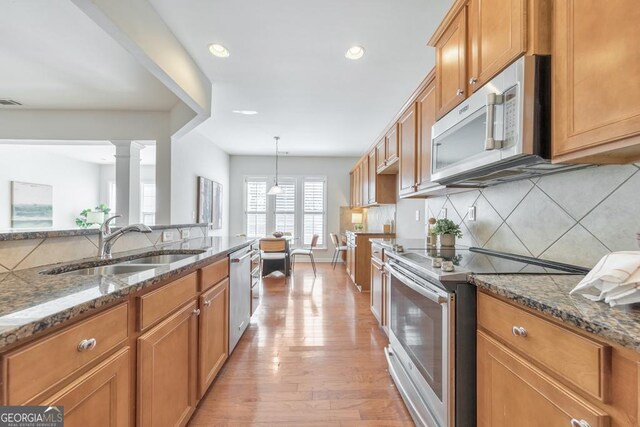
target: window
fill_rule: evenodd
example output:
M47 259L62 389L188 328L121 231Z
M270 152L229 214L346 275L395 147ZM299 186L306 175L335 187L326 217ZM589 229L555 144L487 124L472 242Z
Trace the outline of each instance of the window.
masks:
M156 196L156 187L155 183L142 183L141 188L141 219L143 224L148 225L155 225Z
M265 178L261 180L246 180L245 190L246 192L246 233L248 237L262 237L266 235L267 199L266 193L267 191L267 182Z
M274 181L273 176L245 178L245 231L248 237L262 237L270 234L276 230L291 234L295 240L292 245L310 245L314 234L319 234L318 246L323 247L326 241L326 177L300 177L288 176L279 178L279 186L284 190L281 194L274 196L267 196L267 191Z
M314 234L319 235L318 246L324 245L325 205L325 180L305 180L303 186L303 244L310 245Z

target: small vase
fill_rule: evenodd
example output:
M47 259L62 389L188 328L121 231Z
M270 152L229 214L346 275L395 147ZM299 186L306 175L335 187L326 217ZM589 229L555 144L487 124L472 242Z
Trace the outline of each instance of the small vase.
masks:
M440 235L440 245L444 247L454 247L455 245L455 235L451 234L444 234Z

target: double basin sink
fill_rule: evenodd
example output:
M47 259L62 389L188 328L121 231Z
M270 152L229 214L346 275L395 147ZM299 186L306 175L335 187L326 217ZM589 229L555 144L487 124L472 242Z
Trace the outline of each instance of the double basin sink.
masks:
M174 252L166 254L146 255L142 255L137 258L128 259L125 261L120 261L114 260L107 263L86 267L87 263L79 264L76 265L72 264L41 272L42 274L51 275L80 276L100 276L105 275L132 274L160 267L189 258L204 252L205 251L191 251L189 252Z

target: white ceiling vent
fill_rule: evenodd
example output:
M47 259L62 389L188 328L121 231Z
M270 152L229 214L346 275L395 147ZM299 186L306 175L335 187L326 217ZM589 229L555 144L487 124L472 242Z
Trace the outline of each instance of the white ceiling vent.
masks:
M0 105L7 106L16 106L23 105L19 102L11 99L4 99L0 98Z

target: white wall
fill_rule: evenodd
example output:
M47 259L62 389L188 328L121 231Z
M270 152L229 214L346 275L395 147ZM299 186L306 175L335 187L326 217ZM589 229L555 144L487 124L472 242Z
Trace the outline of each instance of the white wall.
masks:
M210 140L197 131L192 131L181 139L172 143L171 149L172 153L171 168L171 224L196 223L197 197L197 176L202 176L222 184L223 190L223 228L214 232L215 235L229 235L230 201L230 195L234 190L229 183L230 159L228 154L221 150Z
M94 163L84 162L53 153L38 151L37 147L9 145L0 146L0 229L6 229L11 227L11 180L51 185L53 186L53 227L57 229L76 228L74 220L81 211L86 208L92 208L97 205L99 196L100 166Z
M280 157L279 169L281 176L292 175L322 175L327 176L327 233L332 232L338 233L340 228L340 206L348 206L349 196L349 171L356 162L358 158L346 157ZM243 233L243 224L244 208L243 203L244 191L243 187L245 175L273 175L275 171L275 158L271 156L231 156L230 167L230 211L231 219L229 231L231 235ZM328 241L328 249L324 251L318 250L315 254L317 260L330 259L334 249Z

